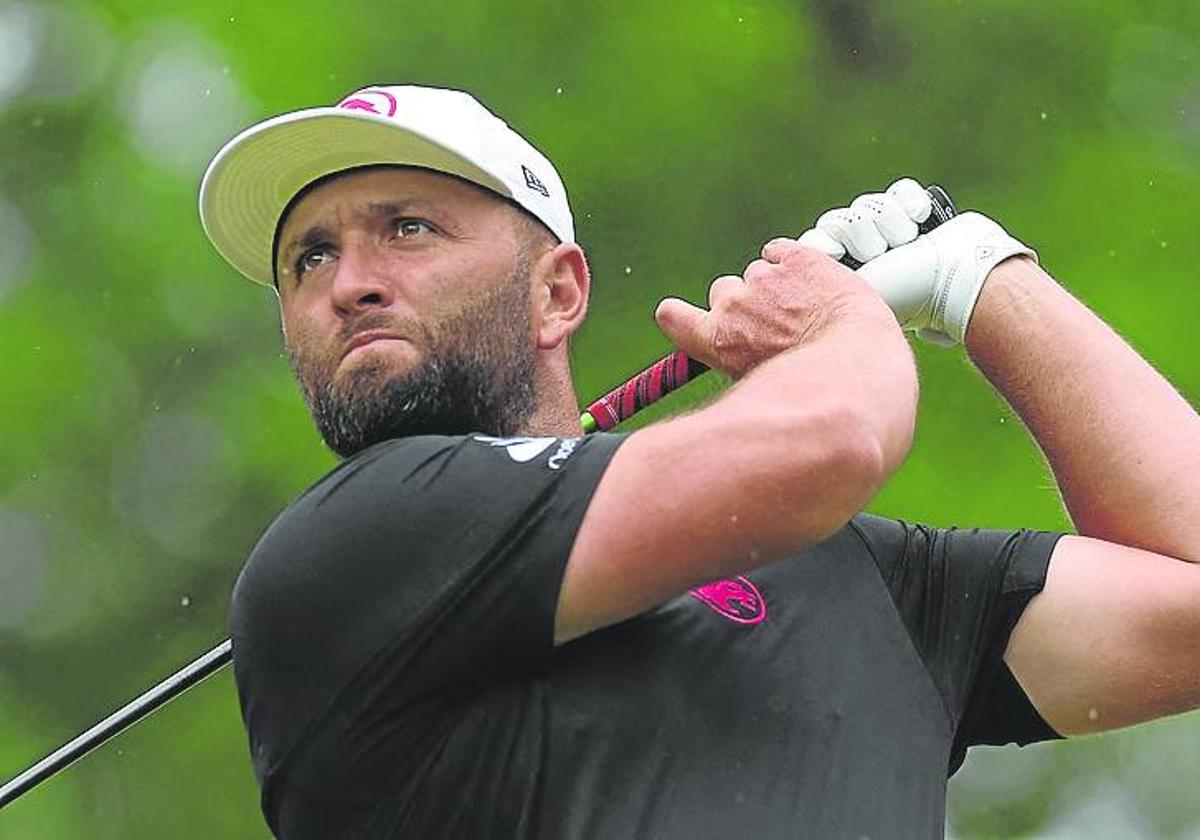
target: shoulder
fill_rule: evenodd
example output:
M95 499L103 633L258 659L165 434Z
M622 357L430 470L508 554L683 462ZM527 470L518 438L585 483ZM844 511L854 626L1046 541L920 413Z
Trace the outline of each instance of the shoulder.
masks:
M459 503L496 501L528 487L538 486L584 469L575 469L576 463L602 461L620 444L620 436L606 435L589 438L525 437L500 438L482 435L422 436L384 441L346 460L317 481L282 512L271 528L333 515L358 517L383 509L393 513L397 502L435 505L446 498Z
M309 580L326 572L347 569L362 558L387 559L418 550L431 551L452 543L459 547L466 538L486 539L515 519L585 505L603 469L623 439L617 435L595 435L585 438L524 437L498 438L480 435L422 436L384 441L340 463L289 504L265 531L251 553L235 591L235 597L260 577L270 577L276 590L280 582L304 573Z

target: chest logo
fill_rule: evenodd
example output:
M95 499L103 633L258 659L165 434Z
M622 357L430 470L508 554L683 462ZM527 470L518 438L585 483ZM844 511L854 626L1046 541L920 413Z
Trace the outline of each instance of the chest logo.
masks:
M519 463L525 463L535 458L559 439L551 437L521 437L501 438L477 435L473 439L496 448L504 448L513 461ZM557 469L560 464L551 468Z
M766 618L766 603L756 586L746 576L738 576L732 579L716 581L691 590L689 594L704 603L720 615L736 623L752 625L761 623Z

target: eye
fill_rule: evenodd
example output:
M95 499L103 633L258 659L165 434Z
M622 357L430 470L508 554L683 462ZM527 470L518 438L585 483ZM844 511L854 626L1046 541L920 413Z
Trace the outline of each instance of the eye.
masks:
M323 244L308 249L301 254L294 265L294 269L297 279L301 278L307 271L318 268L334 259L332 249L329 245Z
M408 217L402 217L392 220L393 229L397 238L410 238L421 234L434 232L433 226L429 223L421 219Z

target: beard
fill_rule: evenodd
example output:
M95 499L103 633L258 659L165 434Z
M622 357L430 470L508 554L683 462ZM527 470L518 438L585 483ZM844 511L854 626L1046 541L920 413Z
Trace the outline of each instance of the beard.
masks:
M343 326L332 349L322 355L298 341L286 348L297 380L321 436L331 450L345 459L383 440L423 434L456 435L480 432L503 437L518 434L527 423L536 401L535 356L530 318L529 262L523 254L509 279L487 295L471 299L462 310L436 325L419 327L425 353L415 369L391 376L387 359L363 361L337 377L341 346L354 334L367 330L393 328L395 322L382 311L371 312Z

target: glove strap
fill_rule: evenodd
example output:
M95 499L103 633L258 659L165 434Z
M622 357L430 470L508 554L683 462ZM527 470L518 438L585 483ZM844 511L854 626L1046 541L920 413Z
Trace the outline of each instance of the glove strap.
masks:
M977 244L968 255L961 258L950 269L947 279L936 292L931 320L931 329L921 331L921 337L946 346L941 339L935 338L938 334L952 343L963 343L971 316L989 274L995 266L1011 256L1026 255L1037 261L1037 253L1006 233L998 233Z

